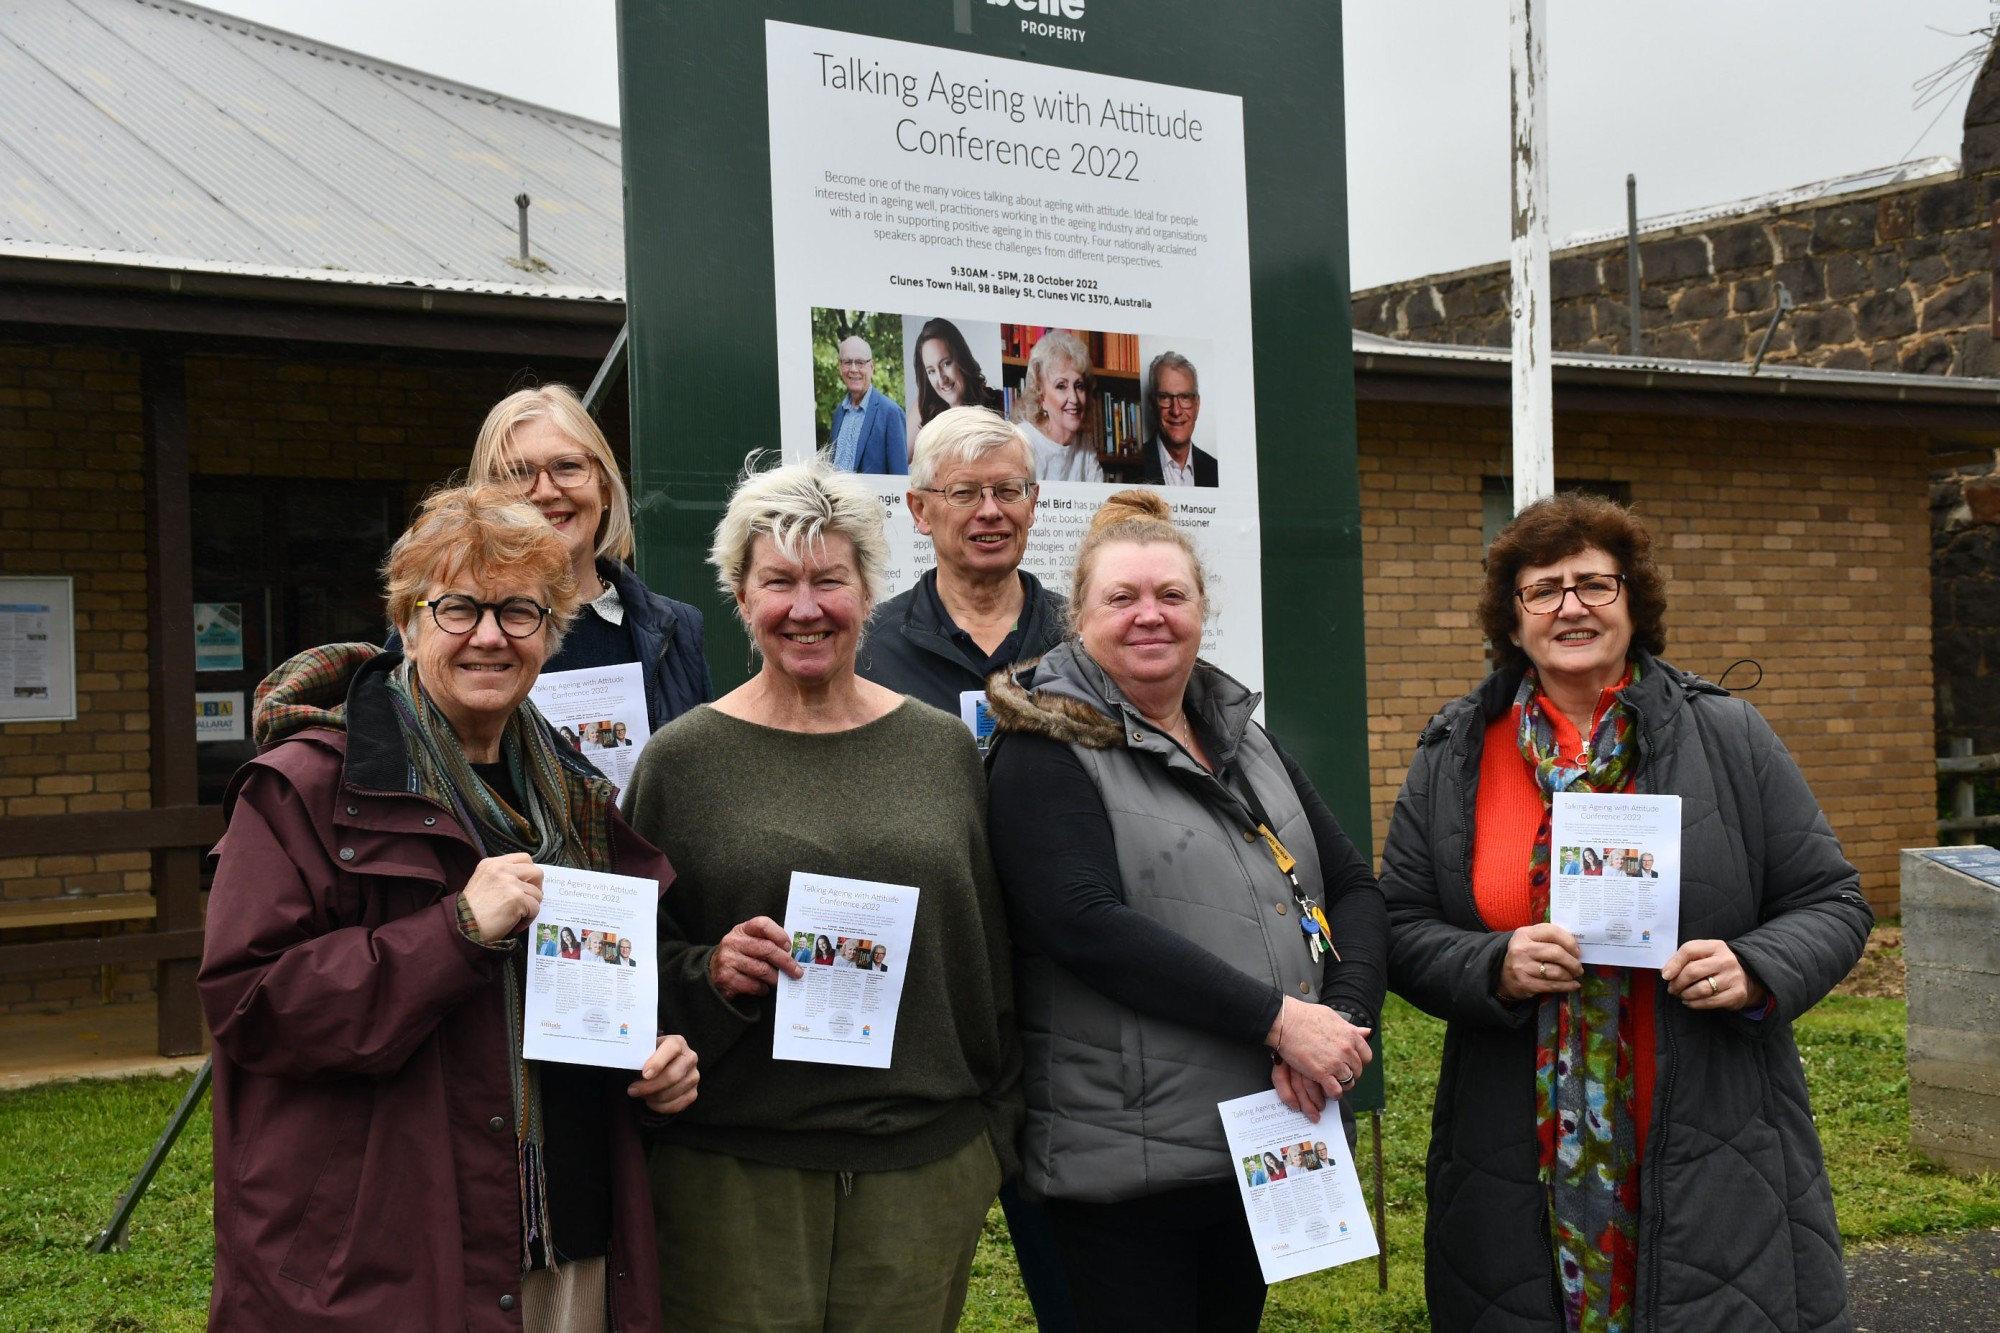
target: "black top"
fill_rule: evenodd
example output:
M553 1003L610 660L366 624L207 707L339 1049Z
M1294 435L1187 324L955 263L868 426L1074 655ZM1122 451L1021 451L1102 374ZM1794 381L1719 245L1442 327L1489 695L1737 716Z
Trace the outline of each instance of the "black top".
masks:
M983 690L990 671L1044 654L1063 640L1064 600L1049 592L1027 571L1017 571L1025 592L1017 627L993 654L982 654L970 636L952 622L935 590L936 568L926 571L917 584L876 607L857 659L857 675L954 715L958 714L961 692Z
M573 619L558 653L544 663L542 673L607 667L637 661L638 654L628 625L608 622L591 604L584 604Z
M555 1062L537 1062L541 1087L544 1173L548 1186L549 1217L558 1259L565 1262L607 1255L611 1223L609 1093L607 1082L626 1077L617 1070ZM518 810L522 800L503 762L471 764L475 774L509 805ZM545 1248L539 1238L529 1244L534 1268L546 1268Z
M1043 649L1039 647L1027 652L1022 651L1023 636L1021 618L1017 620L1001 643L990 654L982 650L971 634L957 625L936 590L935 570L928 572L917 584L917 595L928 602L927 611L935 619L939 633L959 651L982 682L994 671L1009 666L1027 656L1038 655ZM1023 617L1032 609L1024 598Z
M1262 1045L1284 998L1274 984L1248 976L1194 941L1125 906L1113 835L1101 794L1069 745L1033 734L1012 734L996 752L989 792L989 833L997 866L1008 892L1016 936L1120 1004L1247 1044ZM1386 911L1380 893L1347 891L1374 877L1300 767L1273 740L1313 831L1323 872L1323 905L1339 960L1325 958L1321 1000L1360 1026L1376 1026L1370 996L1382 994L1387 959L1370 941L1386 940ZM997 780L1003 766L1012 780Z

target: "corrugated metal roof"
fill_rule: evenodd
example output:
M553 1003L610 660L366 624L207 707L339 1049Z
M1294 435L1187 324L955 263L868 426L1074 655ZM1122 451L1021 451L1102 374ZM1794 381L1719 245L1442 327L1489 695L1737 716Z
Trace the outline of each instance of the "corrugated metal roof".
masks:
M191 5L147 0L0 0L0 254L150 264L179 261L208 270L597 299L623 299L624 278L619 131ZM529 193L530 269L518 265L516 194Z

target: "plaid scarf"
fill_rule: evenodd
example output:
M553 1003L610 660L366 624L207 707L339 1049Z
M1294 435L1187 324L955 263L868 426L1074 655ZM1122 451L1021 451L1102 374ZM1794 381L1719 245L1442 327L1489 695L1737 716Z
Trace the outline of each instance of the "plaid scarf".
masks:
M1575 1333L1630 1333L1636 1272L1638 1164L1634 1133L1634 1049L1627 968L1587 966L1578 992L1545 996L1538 1006L1536 1090L1540 1176L1546 1191L1567 1329ZM1519 749L1533 770L1545 806L1530 860L1531 912L1536 921L1550 919L1551 799L1557 791L1618 792L1629 788L1637 756L1634 712L1621 698L1625 686L1639 679L1639 667L1633 664L1594 728L1582 766L1567 763L1560 752L1536 673L1529 669L1514 700L1520 716Z
M477 775L443 713L428 698L408 658L392 670L388 681L411 765L411 790L449 807L485 858L526 851L537 863L608 871L612 868L609 785L570 773L558 761L550 727L531 701L524 699L508 721L501 740L501 759L526 810L516 812ZM532 1266L532 1243L539 1238L548 1270L558 1269L548 1199L539 1064L522 1059L526 949L513 949L503 976L509 1038L507 1056L516 1127L523 1272Z

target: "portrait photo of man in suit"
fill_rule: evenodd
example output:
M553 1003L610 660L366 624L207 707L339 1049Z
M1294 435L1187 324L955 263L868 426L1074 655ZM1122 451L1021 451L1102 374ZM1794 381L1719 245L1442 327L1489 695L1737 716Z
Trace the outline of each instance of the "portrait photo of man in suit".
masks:
M1201 407L1197 369L1187 357L1175 351L1164 351L1153 359L1148 369L1144 393L1144 416L1151 432L1131 481L1137 485L1159 487L1187 486L1212 488L1218 486L1218 467L1216 457L1192 443Z

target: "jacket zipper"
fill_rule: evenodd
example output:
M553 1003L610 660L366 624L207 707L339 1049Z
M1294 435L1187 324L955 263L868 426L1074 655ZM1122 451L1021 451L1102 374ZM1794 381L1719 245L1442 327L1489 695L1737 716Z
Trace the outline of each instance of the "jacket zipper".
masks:
M1664 1112L1670 1102L1678 1063L1677 1041L1672 1020L1661 1022L1661 1016L1667 1012L1655 1003L1656 1030L1665 1034L1667 1058L1663 1069L1657 1069L1652 1123L1657 1126L1658 1143L1663 1147L1670 1124ZM1641 1173L1643 1209L1654 1218L1652 1235L1656 1238L1664 1224L1664 1204L1657 1186L1662 1176L1658 1165L1661 1154L1657 1148L1647 1157L1649 1168ZM1643 782L1647 791L1657 790L1651 782L1652 750L1643 712L1636 702L1628 700L1638 737L1638 773L1633 782L1636 791ZM1635 1326L1641 1322L1650 1324L1650 1312L1659 1309L1660 1266L1655 1254L1652 1258L1647 1306L1634 1311ZM1648 1248L1639 1246L1635 1235L1635 1256L1649 1253ZM1638 1149L1643 1153L1647 1145L1640 1144Z

